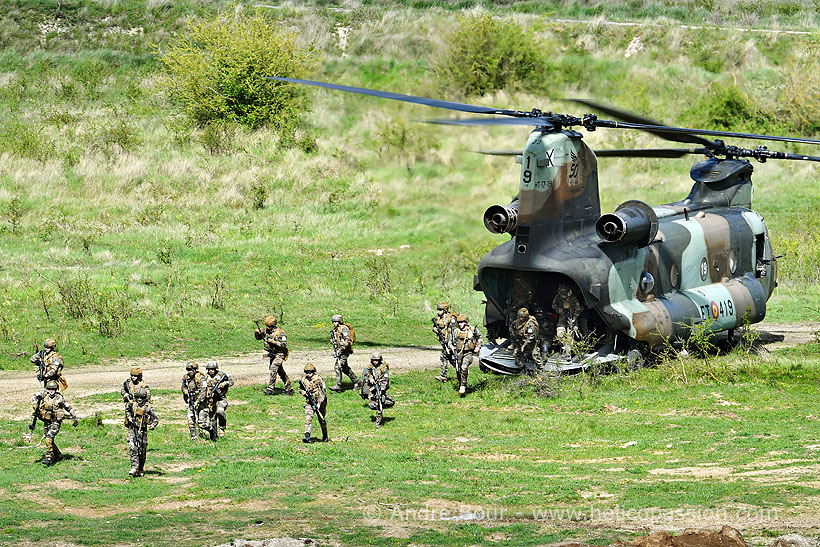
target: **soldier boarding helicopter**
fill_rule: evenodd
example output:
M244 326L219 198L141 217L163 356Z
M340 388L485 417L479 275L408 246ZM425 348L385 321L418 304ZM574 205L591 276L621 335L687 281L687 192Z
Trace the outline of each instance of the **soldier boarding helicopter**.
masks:
M495 154L514 154L521 167L518 195L506 206L492 205L484 214L484 224L491 233L511 235L511 239L490 251L480 260L473 288L486 294L485 325L490 343L483 346L479 356L481 368L504 374L516 374L536 367L534 361L516 362L510 349L511 326L521 308L547 307L566 286L580 302L582 320L573 325L576 337L583 335L594 341L592 351L582 356L554 355L540 364L548 369L566 370L581 368L593 361L604 363L644 355L654 349L689 336L693 325L704 323L714 334L761 321L776 283L777 263L763 218L751 208L753 166L745 158L820 161L820 157L771 151L761 145L751 150L728 145L721 140L710 140L700 135L810 144L820 144L819 140L672 127L587 100L569 99L625 121L600 120L594 113L580 117L537 110L522 111L479 106L307 80L270 77L271 80L316 86L493 117L428 120L432 123L456 125L516 125L535 126L522 152L500 151ZM685 200L653 207L636 199L622 203L614 212L601 215L598 190L597 157L680 157L691 154L707 156L690 169L694 185ZM592 151L573 127L643 130L669 141L694 144L695 148ZM500 345L494 343L501 338L509 339Z

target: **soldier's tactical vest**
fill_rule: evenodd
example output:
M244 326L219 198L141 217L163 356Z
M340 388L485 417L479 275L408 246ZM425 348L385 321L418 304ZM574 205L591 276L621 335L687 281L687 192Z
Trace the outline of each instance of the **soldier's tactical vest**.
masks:
M218 371L214 377L207 376L206 393L206 400L222 400L226 395L219 389L214 390L214 387L218 384L228 379L227 375Z
M462 353L471 352L475 350L477 343L474 327L470 326L463 330L459 329L454 330L455 345L457 352Z
M314 374L312 378L305 377L302 382L304 389L310 393L315 401L317 402L325 398L325 393L322 384L323 382L321 378L318 374Z
M387 373L389 369L388 365L384 360L381 365L377 367L371 365L368 372L371 374L375 381L379 381L383 379Z
M143 430L143 426L145 418L148 414L148 405L143 406L141 407L134 402L131 405L131 410L132 410L135 422L133 425L139 430ZM131 426L129 413L126 413L125 426Z
M39 418L44 421L49 421L62 420L65 413L60 404L60 398L56 397L52 398L46 395L40 400L38 411Z
M47 378L52 378L60 374L62 367L63 362L61 356L56 352L52 352L44 357L44 376Z
M338 326L335 330L335 335L337 343L341 344L341 342L345 337L350 338L351 344L346 351L353 352L353 345L356 341L356 337L355 330L351 324L347 323L343 323Z
M434 318L434 321L437 327L442 333L447 334L451 326L451 319L454 315L450 313L445 313L440 319L437 314Z
M197 371L192 379L187 374L183 377L183 381L185 384L189 394L189 397L197 398L200 392L200 388L203 374Z

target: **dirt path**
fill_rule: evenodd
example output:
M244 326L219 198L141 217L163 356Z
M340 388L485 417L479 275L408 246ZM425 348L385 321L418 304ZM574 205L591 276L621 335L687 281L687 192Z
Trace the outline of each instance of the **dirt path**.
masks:
M142 368L145 380L154 389L179 389L184 371L185 360L151 357L117 361L101 365L94 365L72 370L69 366L64 372L70 387L66 390L67 398L75 405L80 416L84 415L82 403L76 404L81 398L102 393L119 392L122 384L128 377L130 367L137 366ZM24 419L32 396L41 387L31 371L0 371L0 383L4 386L0 398L0 407L5 415L13 414L16 419ZM221 369L231 375L237 385L263 384L268 381L269 375L267 363L260 352L217 358ZM390 348L383 350L384 359L390 364L391 372L400 373L423 369L437 370L439 366L439 348L431 346L411 348ZM327 350L295 351L284 365L293 382L301 378L304 365L310 362L315 364L319 373L330 386L334 376L332 355ZM363 349L354 353L350 360L351 366L358 376L366 365L371 352ZM205 361L201 361L200 368L204 373Z
M66 375L69 385L67 396L73 402L91 395L118 391L131 366L141 366L148 385L157 389L178 389L184 372L184 360L149 357L118 361L75 369L67 368ZM32 395L40 387L31 371L0 371L0 382L4 386L0 395L0 407L8 414L20 415L23 420ZM770 350L809 342L815 339L814 333L820 328L820 323L784 324L764 323L757 325L763 345ZM400 373L417 370L438 370L438 346L423 347L388 348L382 351L393 372ZM256 352L218 358L221 368L230 374L238 385L261 384L267 382L269 374L261 352ZM291 378L299 378L306 363L311 362L316 365L319 373L327 380L333 379L333 359L327 350L295 351L286 363L286 369ZM371 352L363 348L352 355L351 362L352 367L358 376L366 364ZM83 406L81 402L77 409L82 416ZM204 360L199 367L204 371Z

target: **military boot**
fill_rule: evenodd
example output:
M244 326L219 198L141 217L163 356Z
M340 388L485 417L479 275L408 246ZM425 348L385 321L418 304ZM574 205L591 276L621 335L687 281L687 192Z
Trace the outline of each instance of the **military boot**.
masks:
M459 395L460 397L464 397L466 394L466 385L462 384L459 388Z
M380 429L382 424L382 417L381 415L377 415L376 420L376 425L377 429Z
M305 432L303 440L303 443L311 443L312 441L310 432Z
M274 395L274 393L273 389L269 388L266 388L263 392L264 395Z
M445 375L439 375L435 377L435 379L441 382L447 382L448 380L447 376Z
M341 385L335 384L337 385L332 386L327 389L329 389L337 393L342 391Z
M285 390L285 394L289 396L293 396L294 394L294 390L292 388Z
M225 436L225 427L219 427L218 430L218 437L221 438Z
M43 458L42 463L47 467L52 465L53 463L53 453L51 452L46 452L45 456Z
M131 470L130 468L129 475L133 477L134 477L138 476L139 470L138 472L138 468L136 465L132 465Z
M198 439L197 430L196 432L196 427L189 427L189 429L191 441L197 441Z

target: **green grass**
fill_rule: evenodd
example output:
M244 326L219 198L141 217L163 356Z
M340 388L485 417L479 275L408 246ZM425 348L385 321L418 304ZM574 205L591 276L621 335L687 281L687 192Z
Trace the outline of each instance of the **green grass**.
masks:
M472 371L469 397L459 400L452 387L432 382L428 372L397 375L392 389L398 402L382 430L375 430L370 409L352 392L331 395L328 410L331 444L302 445L302 398L263 397L260 386L231 389L228 435L217 443L189 443L183 412L168 409L177 392L156 391L153 402L161 419L158 429L151 433L145 479L127 480L128 462L122 425L95 426L86 418L76 430L66 425L57 440L69 459L45 470L36 461L43 449L26 447L18 440L24 424L4 420L0 443L4 456L0 462L0 527L8 531L5 541L65 541L88 545L130 541L140 536L147 544L167 544L170 540L200 545L232 539L292 535L355 545L463 544L487 542L498 533L503 545L537 544L545 526L553 539L578 536L587 541L597 533L624 538L623 532L595 530L544 516L546 510L575 512L576 520L613 510L700 511L776 511L781 518L798 513L803 499L820 494L811 479L820 430L813 405L820 378L818 345L778 352L763 361L733 354L712 363L720 383L693 368L688 383L676 382L665 365L631 374L600 377L594 386L586 375L564 379L558 398L539 399L509 390L509 380ZM101 419L122 419L118 393L74 399L78 409L102 408ZM471 523L441 518L482 510L487 517ZM184 523L211 522L209 526L191 526Z

